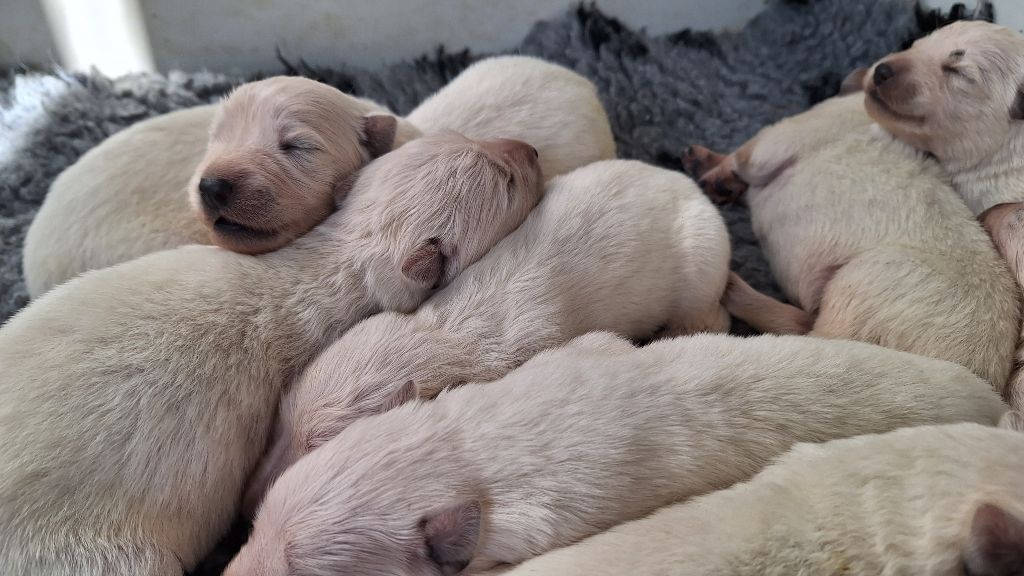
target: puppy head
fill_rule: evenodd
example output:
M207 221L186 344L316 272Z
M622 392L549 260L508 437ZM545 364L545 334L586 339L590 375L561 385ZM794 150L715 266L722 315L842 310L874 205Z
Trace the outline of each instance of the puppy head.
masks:
M536 150L527 144L512 140L475 141L456 134L443 134L416 139L373 162L363 170L342 206L342 211L368 249L365 270L366 287L384 309L407 311L413 309L432 291L448 284L462 269L476 261L522 222L542 195L542 179Z
M944 162L954 161L969 165L986 158L1005 145L1009 139L1024 135L1019 127L1024 126L1024 36L1010 29L985 22L956 22L919 40L908 50L888 56L874 65L864 81L866 109L874 120L894 135L915 147L932 153Z
M321 83L299 77L275 77L239 86L224 102L213 125L207 151L189 185L190 202L196 215L210 230L212 241L221 247L243 253L259 253L277 249L309 230L333 211L335 204L335 191L348 177L371 159L390 150L394 141L397 121L394 117L376 113L369 104Z
M473 358L438 329L419 326L414 318L404 314L384 312L356 325L312 362L288 391L281 402L270 448L250 480L243 502L243 511L250 519L272 483L297 460L340 434L357 420L385 412L410 401L433 398L444 389L460 385L473 378Z
M351 576L398 574L413 576L453 576L464 570L473 559L481 532L483 509L479 499L463 496L472 489L460 482L438 482L436 468L454 465L450 462L412 461L418 451L427 459L439 456L423 450L424 443L446 441L435 437L427 438L417 433L428 424L415 405L403 408L403 421L409 428L380 425L379 417L366 419L301 459L281 476L269 491L257 515L250 538L224 574L228 576L303 576L313 574L345 574Z

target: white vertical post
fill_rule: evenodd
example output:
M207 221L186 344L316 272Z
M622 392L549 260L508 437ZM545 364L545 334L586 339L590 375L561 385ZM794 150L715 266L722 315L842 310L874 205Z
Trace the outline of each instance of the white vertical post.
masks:
M86 71L94 67L107 76L114 77L133 72L155 71L154 61L138 0L40 0L64 66L71 71Z

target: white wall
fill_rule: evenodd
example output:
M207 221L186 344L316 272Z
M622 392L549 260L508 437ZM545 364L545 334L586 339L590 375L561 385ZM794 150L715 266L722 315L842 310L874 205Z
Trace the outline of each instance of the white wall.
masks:
M277 43L284 54L322 63L348 62L366 67L418 55L442 43L455 51L467 46L480 51L496 50L513 46L525 35L536 20L557 17L576 4L577 0L212 0L188 4L164 0L141 0L158 67L192 70L203 66L228 72L237 67L246 71L275 64L274 48ZM599 0L600 8L634 26L646 26L655 34L685 27L710 28L741 25L763 6L763 0L664 0L648 1L626 0Z
M314 63L346 62L366 66L416 56L442 43L454 51L467 46L479 51L497 50L517 44L536 20L558 16L575 4L578 0L138 0L158 70L179 69L192 71L204 68L226 72L247 72L279 69L273 50L278 44L286 56L303 57ZM761 9L765 0L597 0L600 9L634 27L645 26L653 34L684 28L709 29L740 26ZM53 59L54 49L37 0L0 0L0 64L22 61L46 62ZM994 0L999 22L1024 30L1024 0ZM927 4L949 8L954 0L926 0ZM69 2L93 3L101 0L61 0Z

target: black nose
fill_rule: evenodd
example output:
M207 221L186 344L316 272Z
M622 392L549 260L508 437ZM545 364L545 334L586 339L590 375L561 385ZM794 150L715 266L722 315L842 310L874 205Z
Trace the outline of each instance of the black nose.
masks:
M214 209L224 208L230 200L232 193L232 185L228 180L220 178L201 178L198 185L201 199L203 203L207 208Z
M895 76L895 72L891 66L885 63L880 63L875 68L873 76L873 81L876 86L880 86L890 79Z
M535 147L531 146L531 151L532 149L535 158L538 159L539 159L539 152Z

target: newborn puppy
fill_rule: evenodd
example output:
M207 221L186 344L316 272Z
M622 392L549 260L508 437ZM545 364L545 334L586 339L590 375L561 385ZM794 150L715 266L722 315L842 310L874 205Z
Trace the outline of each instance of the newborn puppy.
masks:
M609 334L592 334L570 342L565 348L544 352L495 383L465 386L444 392L431 402L413 402L358 422L299 461L272 486L257 515L252 537L225 572L226 576L274 576L343 573L350 576L401 575L451 575L503 563L518 563L688 497L724 488L751 476L794 443L819 441L922 424L967 421L995 424L1006 409L990 386L959 365L860 343L793 337L739 338L707 334L661 341L636 349Z
M591 330L611 330L632 338L647 339L665 324L672 333L727 330L729 318L719 303L727 281L730 251L727 230L719 213L686 176L633 161L615 160L595 163L549 182L544 199L520 227L451 285L422 305L414 315L382 313L355 326L312 363L285 396L268 454L252 480L245 507L253 511L271 481L302 455L333 438L359 418L379 413L417 397L430 399L447 387L499 378L539 352Z
M1024 36L1009 28L981 21L965 21L951 24L918 41L908 50L888 56L877 63L864 80L866 110L877 123L898 138L935 156L952 179L955 188L976 215L999 203L1024 201Z
M207 229L191 214L186 192L191 174L202 158L212 119L216 115L217 105L207 105L174 112L140 122L117 133L86 153L56 178L26 234L23 253L23 270L27 292L34 298L84 271L105 267L170 247L209 242Z
M114 576L178 576L206 554L235 516L244 484L262 451L282 388L307 362L352 324L380 310L411 310L524 220L541 193L538 164L531 146L514 141L476 142L454 136L425 138L385 156L361 171L340 211L287 249L255 258L211 247L191 246L162 252L82 276L39 299L0 328L0 550L0 573L7 575Z
M908 50L886 57L875 65L865 81L867 111L878 124L900 139L935 156L952 179L954 187L975 214L979 214L1019 285L1024 287L1024 269L1021 258L1024 247L1024 232L1021 227L1024 211L1018 203L1024 200L1024 36L1014 30L985 22L958 22L945 27L918 41ZM1018 370L1012 377L1006 396L1016 409L1024 410L1024 374ZM1024 364L1024 347L1016 355L1018 365ZM1024 332L1018 341L1024 343Z
M1024 434L969 424L912 428L820 444L800 444L747 483L666 508L645 519L625 524L575 545L534 559L504 574L508 576L619 576L623 574L709 576L745 576L809 574L845 574L856 576L887 574L927 574L935 576L1018 576L1024 573L1024 459L1008 456L1024 454Z
M535 146L540 152L542 172L549 179L596 161L615 158L615 144L608 118L593 83L569 69L537 58L524 56L499 56L478 61L469 67L447 85L422 103L407 116L407 120L425 133L453 130L475 138L507 137L522 140Z
M1003 391L1010 371L1020 316L1014 283L983 229L946 182L939 167L873 126L863 107L863 95L851 95L827 100L810 110L764 129L732 155L722 157L695 146L687 160L709 192L747 190L753 226L782 290L800 307L783 304L756 292L735 275L723 301L730 312L762 331L860 340L965 365Z
M544 176L549 178L597 160L615 157L610 125L592 83L572 71L534 58L511 56L487 59L474 64L410 115L410 122L394 116L385 108L304 78L279 77L240 86L220 107L207 107L189 117L168 115L160 131L129 128L116 143L113 138L97 147L56 182L28 236L25 269L31 295L36 296L80 272L186 243L212 243L242 253L260 253L280 248L321 221L331 212L333 200L348 187L347 177L369 159L420 135L420 129L433 133L452 130L477 139L512 138L526 141L539 149ZM168 141L191 154L163 156ZM177 123L188 120L188 133L166 136ZM78 184L81 173L94 175L88 188ZM108 165L133 170L130 175L110 171ZM213 127L206 155L202 155L211 123ZM95 213L91 203L99 201L107 208ZM131 147L130 163L119 160ZM51 248L53 236L67 236ZM98 242L89 235L101 230ZM140 213L124 207L138 205ZM197 222L178 223L198 216Z
M224 101L213 124L205 156L197 168L188 189L190 203L198 219L210 230L210 241L220 246L241 253L260 253L278 249L309 230L333 212L335 198L345 193L346 179L367 162L418 135L417 131L371 101L355 98L325 84L299 77L278 77L242 85Z

